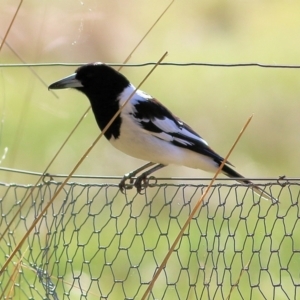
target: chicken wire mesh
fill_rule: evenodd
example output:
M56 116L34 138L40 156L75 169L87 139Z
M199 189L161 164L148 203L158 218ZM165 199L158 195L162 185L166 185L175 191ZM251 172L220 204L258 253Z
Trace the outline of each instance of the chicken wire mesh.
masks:
M128 190L125 195L120 192L116 183L89 183L68 182L54 201L1 276L0 295L8 299L140 299L190 213L209 182L199 181L195 184L185 181L173 181L167 184L158 181L146 189L143 195L137 194L135 190ZM235 184L231 181L219 180L212 187L208 196L192 220L154 286L147 299L300 299L300 241L299 202L300 180L272 180L260 185L281 201L277 205L261 199L246 186ZM21 209L6 235L2 236L0 248L1 267L24 234L62 183L50 179L39 184ZM32 188L32 185L10 184L0 183L1 236ZM5 290L6 285L13 282L12 286Z

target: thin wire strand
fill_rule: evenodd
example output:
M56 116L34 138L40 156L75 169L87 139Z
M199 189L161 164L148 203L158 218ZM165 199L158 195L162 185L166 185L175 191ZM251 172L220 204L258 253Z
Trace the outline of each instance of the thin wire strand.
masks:
M163 66L190 67L191 66L216 67L224 67L228 68L239 67L256 67L267 68L288 69L299 69L300 65L273 64L267 64L254 62L238 63L216 63L194 62L163 62L158 65ZM83 65L88 62L80 63L62 63L56 62L54 63L36 63L14 64L0 64L0 68L27 67L78 67ZM133 63L111 63L107 62L106 64L113 67L142 67L151 66L155 65L155 62Z
M23 2L23 0L21 0L19 3L18 7L17 8L9 25L8 29L7 29L1 44L0 47L0 53L2 49L2 48L5 43L7 37L11 29L13 24L20 9Z

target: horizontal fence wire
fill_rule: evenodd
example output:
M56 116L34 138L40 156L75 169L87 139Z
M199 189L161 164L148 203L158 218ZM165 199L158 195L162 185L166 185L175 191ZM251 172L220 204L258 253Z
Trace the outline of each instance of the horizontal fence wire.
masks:
M140 299L197 201L209 184L202 181L193 182L181 180L168 182L154 181L141 196L133 188L122 194L112 178L104 183L90 182L86 183L70 182L65 185L62 191L37 225L0 279L0 295L16 267L18 273L9 295L14 299ZM248 186L217 180L201 207L192 220L147 299L226 299L230 294L230 299L300 299L300 214L299 210L300 180L279 182L275 179L257 184L280 201L277 205L259 198ZM0 247L0 265L4 263L19 241L62 183L50 178L37 186L2 240ZM28 185L0 183L0 233L5 230L34 185Z
M212 67L223 67L227 68L238 67L257 67L264 68L295 69L299 69L300 65L271 64L259 63L255 62L237 63L218 63L196 62L163 62L159 63L155 62L131 63L115 63L105 62L105 64L114 67L141 67L158 65L161 66L189 67L193 66ZM29 67L57 67L61 66L68 67L78 67L88 63L87 62L75 63L56 62L52 63L43 62L41 63L20 63L0 64L0 68Z
M57 178L67 178L70 174L62 174L48 173L37 172L19 169L4 167L0 167L0 171L15 173L35 176L42 177L43 181L51 180ZM277 178L271 177L272 178L262 177L244 177L245 180L256 181L270 181L272 182L277 181L278 185L285 186L291 181L300 181L300 178L294 177L287 177L283 175ZM210 177L153 177L154 182L161 181L200 181L198 180L205 181L210 181L213 179ZM123 176L114 176L92 175L85 175L73 174L69 178L82 179L88 179L111 180L119 180L123 179ZM217 181L227 181L238 180L241 178L227 177L220 177ZM151 184L151 177L150 182Z

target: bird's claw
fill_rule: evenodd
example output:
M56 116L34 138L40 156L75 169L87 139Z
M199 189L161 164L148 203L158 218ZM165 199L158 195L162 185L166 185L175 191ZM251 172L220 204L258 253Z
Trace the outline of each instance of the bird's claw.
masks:
M137 191L139 194L143 194L143 192L142 191L146 189L148 187L149 183L149 181L147 177L142 175L140 176L135 180L134 185L136 187Z
M133 187L134 179L132 178L134 175L135 174L128 173L126 174L125 174L121 181L120 180L119 187L120 191L124 194L125 194L125 190L132 189ZM126 182L129 178L129 181L130 179L129 184L126 184Z
M121 184L120 182L119 187L119 188L122 194L125 194L125 190L128 190L133 188L132 185L123 183Z

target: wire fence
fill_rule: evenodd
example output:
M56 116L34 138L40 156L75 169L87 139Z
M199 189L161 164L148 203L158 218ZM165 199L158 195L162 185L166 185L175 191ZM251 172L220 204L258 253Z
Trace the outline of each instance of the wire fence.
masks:
M124 194L120 193L117 182L105 178L105 182L89 179L89 183L69 182L48 210L0 278L0 295L13 278L14 285L4 294L9 299L140 299L194 206L208 184L202 181L179 180L168 183L157 181L145 190L145 194L140 195L133 189ZM269 180L260 185L280 201L278 205L261 199L247 186L234 184L230 181L219 180L213 186L207 198L191 222L147 299L300 299L300 215L299 208L300 180L279 180ZM39 184L19 213L0 245L1 266L27 230L62 183L50 179ZM32 185L10 184L0 183L0 209L1 213L0 230L2 234L31 190ZM17 268L18 274L12 274Z

